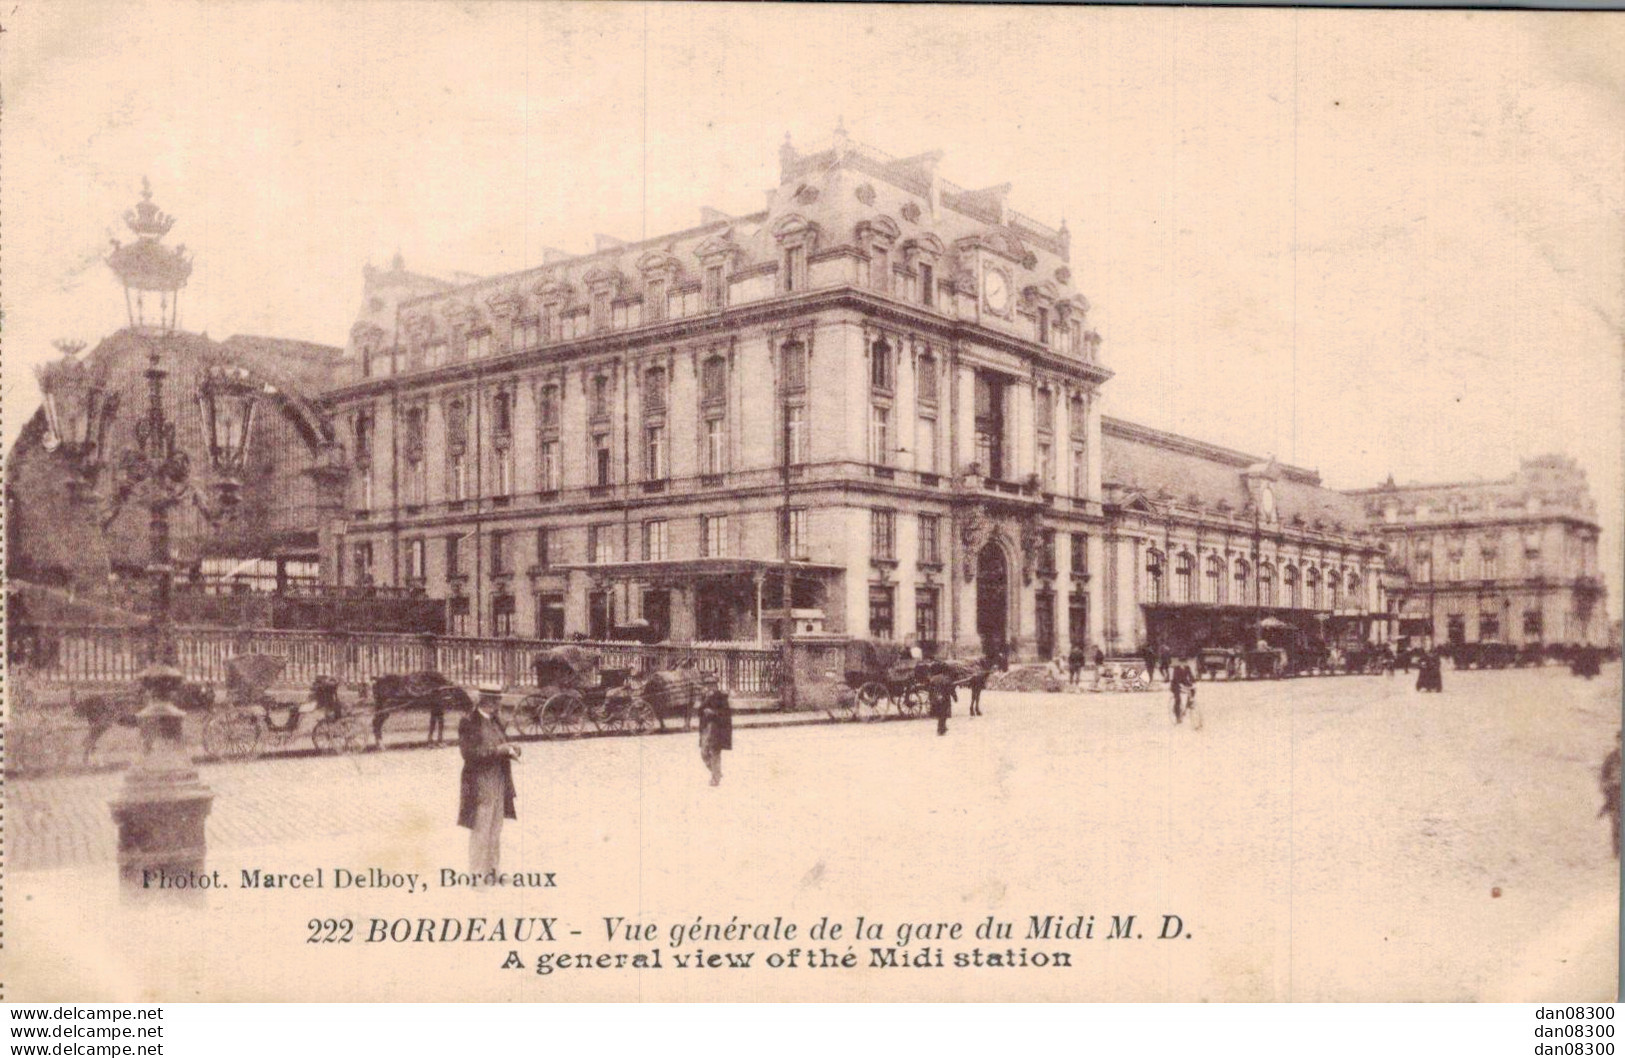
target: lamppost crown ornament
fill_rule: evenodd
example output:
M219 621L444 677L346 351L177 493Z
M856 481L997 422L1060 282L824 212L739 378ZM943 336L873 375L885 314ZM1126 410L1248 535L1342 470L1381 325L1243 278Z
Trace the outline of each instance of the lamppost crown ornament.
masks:
M176 220L153 203L150 183L143 178L143 200L125 214L126 225L138 238L127 246L116 241L107 262L125 286L127 307L132 329L165 333L174 331L178 317L178 293L186 284L192 269L192 261L184 246L166 247L159 242L173 227ZM147 295L156 295L156 305L149 304Z

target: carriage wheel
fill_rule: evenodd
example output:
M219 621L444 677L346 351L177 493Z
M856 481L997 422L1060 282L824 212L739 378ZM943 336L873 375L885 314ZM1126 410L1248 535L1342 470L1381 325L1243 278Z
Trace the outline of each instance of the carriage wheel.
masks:
M884 685L877 682L862 684L857 693L858 714L868 721L873 721L882 717L886 711L891 698Z
M622 712L622 725L625 730L641 735L650 733L659 726L659 720L655 709L645 698L639 697L628 702Z
M548 698L541 708L541 729L547 737L575 737L585 733L587 723L592 718L583 699L573 691L562 691Z
M211 755L221 760L251 760L258 756L261 726L256 715L242 711L231 711L211 716L204 728L204 747Z
M1150 687L1148 680L1142 675L1136 673L1133 677L1128 680L1128 689L1132 691L1147 691Z
M549 737L554 733L549 731L545 725L544 709L546 700L540 695L527 695L515 708L515 721L520 732L525 735L534 736Z
M340 718L336 721L338 730L336 751L343 753L361 753L369 747L368 726L360 716L351 715Z
M856 693L847 687L841 687L837 689L833 702L826 710L828 716L834 721L843 722L856 721L858 713L858 706Z
M918 717L925 706L925 695L922 690L916 687L910 686L904 690L902 694L897 700L897 704L900 711L905 717Z
M339 752L341 745L340 736L336 728L336 720L324 719L317 722L313 728L311 734L313 744L318 751L325 754L329 754Z

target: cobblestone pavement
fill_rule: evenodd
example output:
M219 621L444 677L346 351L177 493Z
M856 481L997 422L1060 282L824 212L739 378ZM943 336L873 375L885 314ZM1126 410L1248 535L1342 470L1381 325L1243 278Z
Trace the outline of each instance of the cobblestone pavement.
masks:
M378 951L363 946L316 963L297 932L309 913L331 914L558 913L588 937L605 914L670 921L782 914L803 922L828 914L892 922L1053 915L1139 913L1152 939L1164 913L1180 914L1196 940L1176 959L1167 947L1091 947L1078 973L1064 978L890 977L892 970L840 979L830 998L1041 998L1230 1000L1587 999L1615 991L1618 872L1598 810L1597 769L1620 723L1620 667L1589 683L1560 670L1446 673L1444 695L1417 695L1404 675L1201 685L1202 731L1172 725L1166 694L986 695L986 717L955 716L944 739L929 721L741 730L721 788L708 787L692 735L529 743L517 769L519 820L503 832L504 869L559 870L562 888L538 897L437 888L432 896L319 891L307 902L231 889L211 897L207 932L244 946L281 945L285 958L245 969L228 946L134 930L114 903L100 910L73 895L110 885L113 835L106 808L120 777L103 774L8 782L11 875L6 898L82 919L152 980L200 980L219 998L311 998L305 976L318 965L344 966L358 998L393 999ZM211 867L292 870L374 863L431 876L463 862L467 835L454 826L459 757L451 748L203 767L217 798L209 823ZM691 977L493 980L487 953L440 952L441 973L418 977L409 998L559 998L567 987L572 999L692 998ZM158 960L143 952L159 938L178 947Z

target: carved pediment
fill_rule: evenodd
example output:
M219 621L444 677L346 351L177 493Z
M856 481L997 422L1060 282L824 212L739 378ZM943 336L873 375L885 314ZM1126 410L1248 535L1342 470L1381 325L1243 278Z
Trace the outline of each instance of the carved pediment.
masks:
M637 269L646 276L657 276L663 273L669 278L677 276L683 270L680 261L672 254L664 250L653 250L641 256L637 262Z
M708 238L697 247L694 252L696 257L705 262L709 263L716 260L730 257L739 253L739 248L733 238L733 233L731 229L720 234Z
M560 276L550 274L544 276L536 282L532 289L534 293L546 301L561 302L568 302L571 298L573 291L571 285Z
M493 317L501 319L511 319L518 315L522 309L524 303L522 295L513 290L504 290L487 299L486 303Z
M854 233L856 239L861 245L880 244L891 245L901 236L901 229L894 220L884 214L860 222L855 226Z

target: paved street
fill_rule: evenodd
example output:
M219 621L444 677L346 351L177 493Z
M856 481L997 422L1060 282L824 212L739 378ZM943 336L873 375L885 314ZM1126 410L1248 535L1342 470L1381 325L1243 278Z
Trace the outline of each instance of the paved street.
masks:
M505 833L504 867L558 871L561 887L547 911L590 926L615 913L664 922L727 914L981 920L991 914L1023 925L1030 914L1139 914L1149 935L1164 913L1180 914L1192 936L1183 949L1095 947L1083 968L1063 978L888 977L898 996L1353 1000L1591 997L1612 993L1618 885L1595 777L1619 723L1619 668L1590 683L1559 670L1447 673L1444 696L1417 696L1404 675L1201 685L1202 732L1171 726L1165 695L988 695L986 717L956 715L945 739L927 721L741 730L721 788L709 788L691 735L527 744L517 771L520 820ZM209 823L211 867L389 864L426 873L465 862L465 833L454 827L458 754L451 748L204 767L218 798ZM61 906L63 890L95 888L104 904L73 909L139 964L139 931L109 903L113 835L106 808L120 777L107 773L8 783L9 900ZM209 895L211 933L282 945L299 938L247 918L269 898L229 891ZM423 987L497 998L538 998L531 983L485 982L472 970ZM630 997L625 978L544 979L580 998ZM212 948L196 950L213 989L245 988L241 967ZM538 910L535 895L451 892L451 902ZM323 894L325 914L372 913L383 896ZM873 973L821 984L833 997L878 995ZM651 977L636 984L642 998L683 998L683 979ZM273 970L261 968L257 994L276 994ZM301 994L298 970L288 968L285 995ZM453 970L475 955L444 953Z

